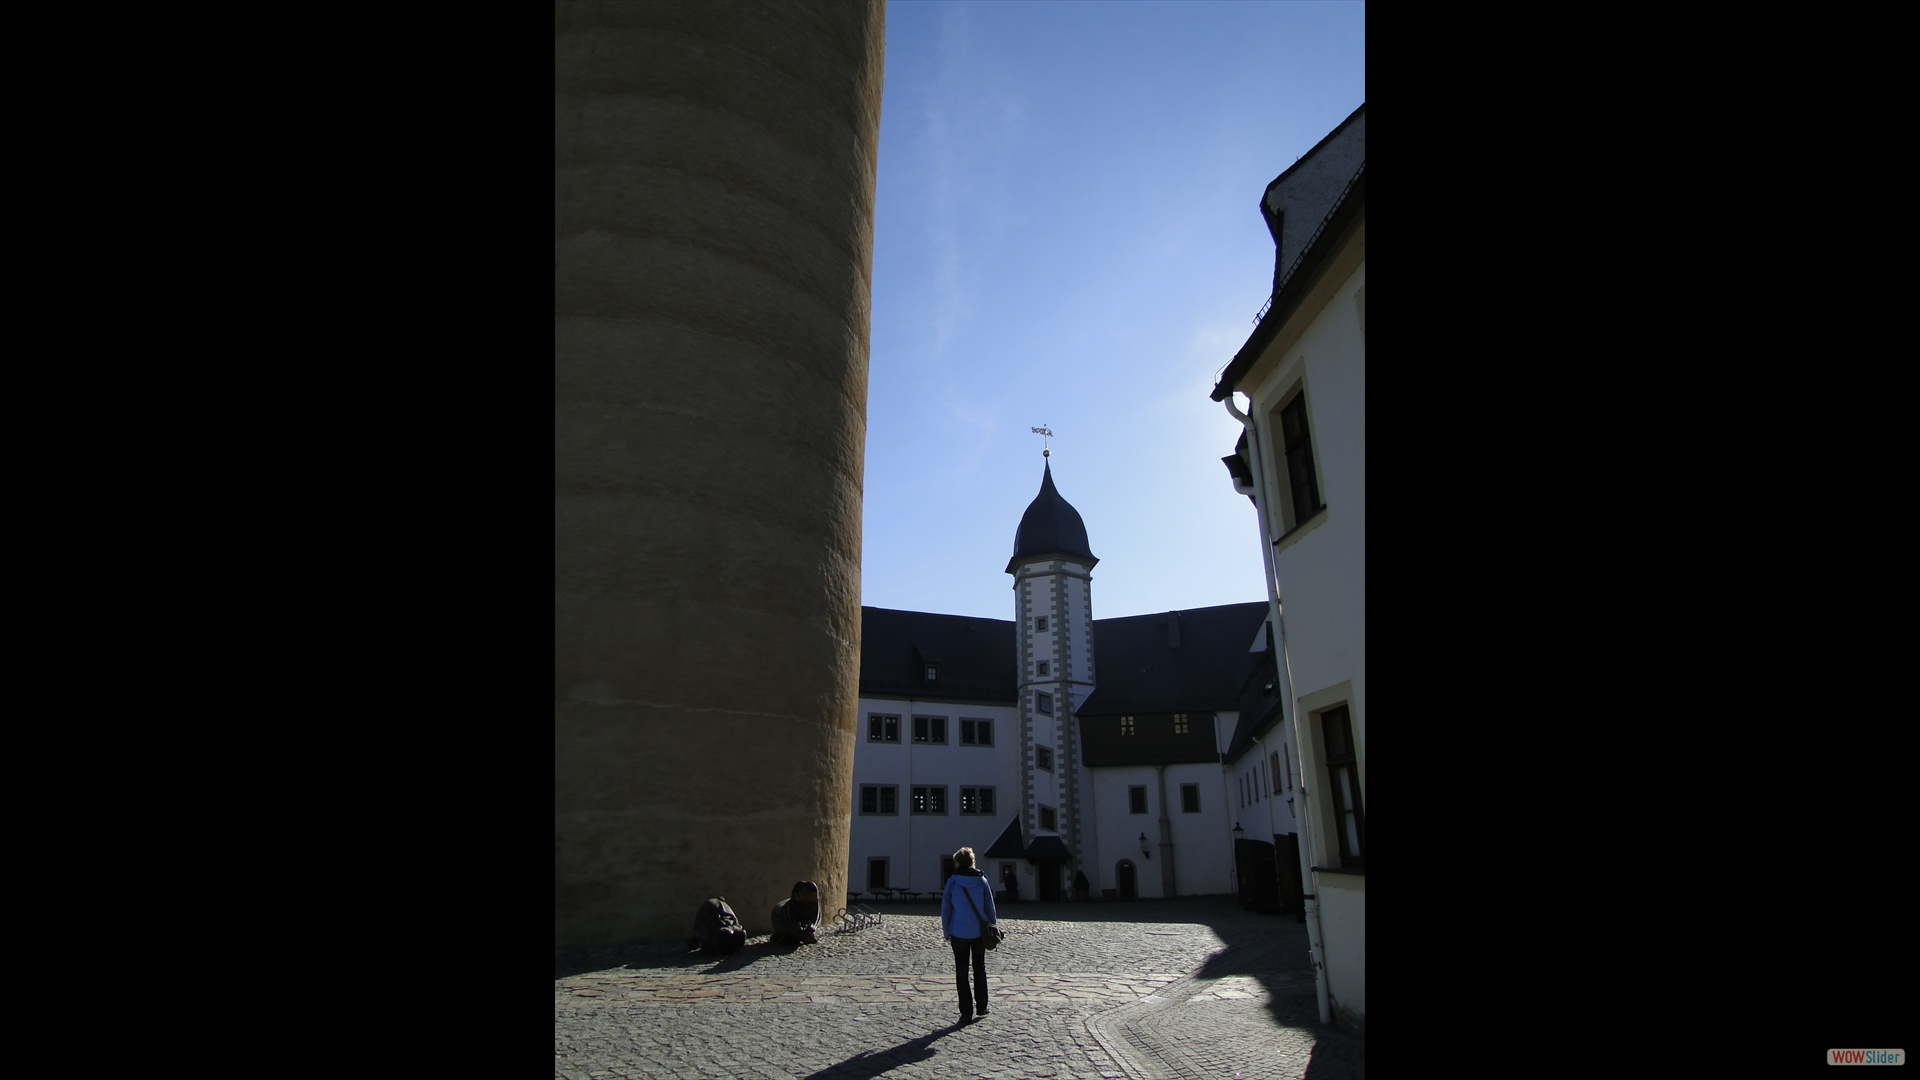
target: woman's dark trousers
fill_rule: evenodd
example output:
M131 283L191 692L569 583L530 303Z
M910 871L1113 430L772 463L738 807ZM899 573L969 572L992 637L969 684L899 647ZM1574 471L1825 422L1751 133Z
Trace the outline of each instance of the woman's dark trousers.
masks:
M985 964L985 951L982 939L977 937L972 939L952 939L951 944L954 954L960 1011L963 1017L970 1018L974 1015L976 1005L979 1012L986 1013L988 1009L988 994ZM969 992L968 977L969 955L973 974L973 989Z

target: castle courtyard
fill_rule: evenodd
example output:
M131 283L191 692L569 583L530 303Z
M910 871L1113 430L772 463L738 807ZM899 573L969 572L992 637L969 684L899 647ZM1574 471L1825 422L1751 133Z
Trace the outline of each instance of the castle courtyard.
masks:
M994 1080L1034 1077L1085 1080L1363 1078L1364 1042L1319 1026L1305 927L1289 917L1254 914L1228 896L1162 900L1004 905L999 914L1006 941L988 955L989 1014L959 1028L952 955L941 937L938 904L931 902L875 905L882 922L848 933L822 932L817 946L777 947L758 936L732 957L705 955L674 945L564 951L555 954L555 1076L575 1080L611 1078L765 1078L769 1080L960 1077Z

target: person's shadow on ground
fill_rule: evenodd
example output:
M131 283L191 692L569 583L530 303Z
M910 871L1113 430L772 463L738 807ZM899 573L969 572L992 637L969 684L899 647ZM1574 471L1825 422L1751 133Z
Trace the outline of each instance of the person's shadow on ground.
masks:
M931 1045L938 1039L959 1029L962 1025L956 1023L888 1049L864 1052L811 1074L801 1080L868 1080L898 1068L924 1061L935 1056L936 1052Z

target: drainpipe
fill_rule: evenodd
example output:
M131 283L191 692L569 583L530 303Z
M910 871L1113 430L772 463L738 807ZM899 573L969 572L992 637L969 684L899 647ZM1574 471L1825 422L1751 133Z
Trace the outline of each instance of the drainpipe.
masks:
M1225 764L1224 744L1220 740L1221 727L1219 714L1215 712L1214 719L1217 752L1222 765L1220 777L1222 782L1222 807L1230 810L1234 810L1234 791ZM1230 830L1226 835L1226 841L1229 851L1228 857L1230 892L1238 895L1239 888L1237 855Z
M1159 847L1162 858L1161 872L1163 897L1170 898L1177 894L1176 885L1171 820L1167 810L1165 776L1165 765L1156 766L1160 813L1159 820Z
M1270 612L1278 641L1272 642L1283 662L1278 666L1285 712L1293 727L1296 747L1302 746L1298 717L1294 704L1290 657L1287 650L1271 533L1266 510L1268 491L1260 436L1256 422L1236 407L1231 391L1223 401L1230 414L1241 423L1247 435L1256 491L1254 500L1262 541L1263 565L1268 583ZM1302 781L1299 787L1299 830L1302 880L1310 887L1303 890L1304 912L1309 933L1310 951L1316 977L1316 991L1320 1023L1330 1025L1332 1019L1315 878L1311 869L1314 864L1311 821L1302 765Z

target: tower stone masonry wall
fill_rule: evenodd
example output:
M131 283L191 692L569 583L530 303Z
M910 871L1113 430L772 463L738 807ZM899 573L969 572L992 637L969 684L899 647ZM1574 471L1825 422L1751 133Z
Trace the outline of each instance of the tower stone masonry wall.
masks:
M692 4L555 3L555 947L683 938L702 899L725 895L750 933L769 930L769 910L799 879L818 882L825 911L844 904L861 629L859 577L873 209L884 43L884 2L707 3Z

